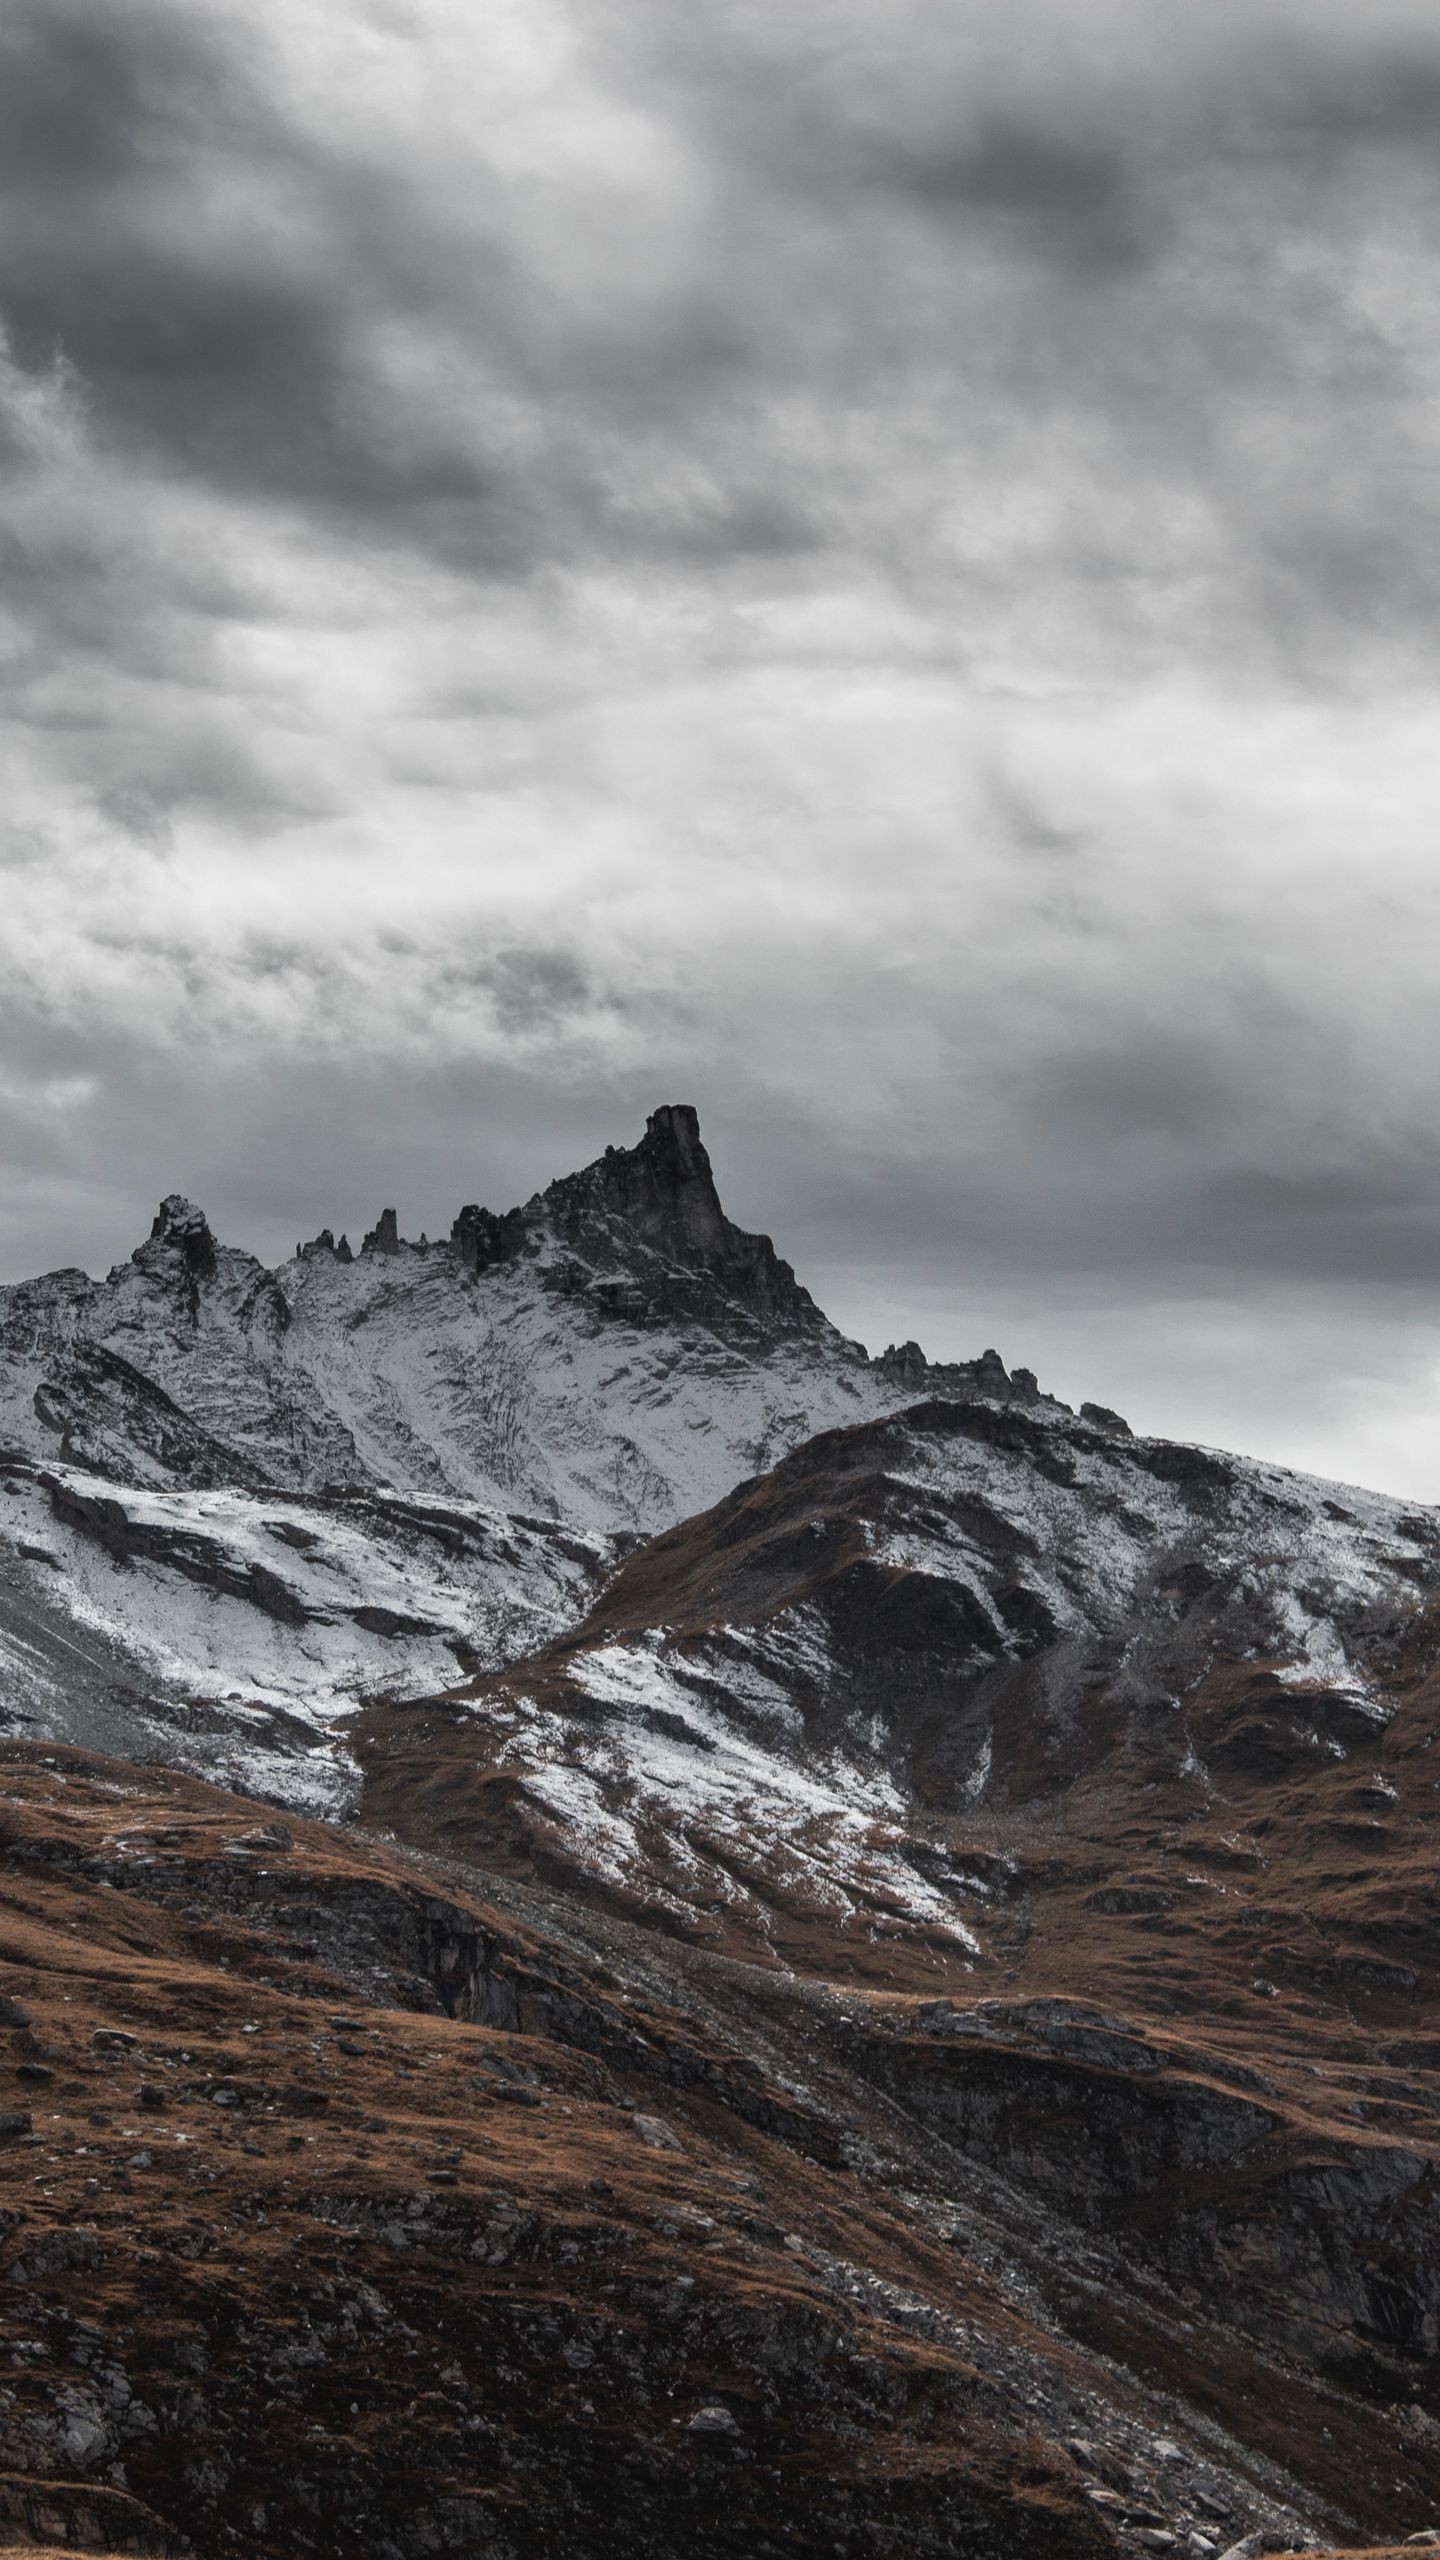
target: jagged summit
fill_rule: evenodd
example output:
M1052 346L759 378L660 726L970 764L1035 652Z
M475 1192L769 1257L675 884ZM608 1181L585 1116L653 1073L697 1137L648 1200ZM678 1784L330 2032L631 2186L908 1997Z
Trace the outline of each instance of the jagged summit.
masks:
M156 1247L178 1253L192 1273L204 1277L214 1272L217 1244L204 1211L182 1194L172 1193L163 1199L154 1218L147 1243L135 1249L131 1261L143 1266Z
M163 1199L152 1223L149 1240L183 1242L198 1234L211 1234L206 1213L184 1195L173 1193Z
M864 1347L839 1335L767 1235L743 1230L724 1211L694 1104L664 1103L649 1115L643 1136L631 1147L610 1145L592 1162L500 1214L472 1201L457 1212L448 1238L405 1238L395 1205L383 1208L357 1253L328 1226L295 1247L294 1265L354 1269L357 1288L366 1266L394 1266L397 1280L416 1258L443 1258L477 1281L510 1266L531 1264L534 1284L550 1296L578 1297L609 1317L645 1326L704 1324L726 1340L764 1351L786 1337L808 1338L848 1366L872 1366ZM993 1348L965 1363L932 1363L916 1342L890 1346L873 1364L886 1396L962 1393L1030 1403L1041 1397L1033 1371L1008 1371ZM193 1317L199 1321L195 1283L215 1279L219 1250L203 1210L177 1193L162 1201L147 1242L130 1259L144 1269L173 1268L177 1253L187 1273ZM226 1251L236 1277L271 1278L252 1257Z
M829 1332L828 1323L767 1236L742 1230L724 1212L694 1105L672 1102L650 1113L643 1136L634 1147L607 1146L602 1156L573 1174L559 1177L525 1203L500 1213L472 1201L459 1210L447 1239L404 1238L395 1206L384 1208L359 1249L361 1261L447 1253L474 1277L529 1258L543 1267L542 1284L553 1293L593 1293L614 1312L640 1321L695 1320L733 1327ZM345 1265L354 1259L346 1241L327 1228L296 1248L297 1262L326 1257Z
M625 1272L633 1285L618 1294L628 1313L656 1303L671 1317L714 1320L728 1310L772 1329L834 1331L767 1236L743 1231L728 1218L721 1204L694 1106L671 1103L650 1114L643 1138L631 1149L607 1147L603 1156L582 1171L553 1183L523 1215L603 1276Z
M573 1180L584 1183L597 1174L608 1214L624 1217L647 1241L667 1250L682 1245L698 1258L713 1261L727 1258L739 1233L722 1209L694 1105L671 1103L650 1114L643 1139L631 1150L608 1146L598 1164ZM552 1185L547 1197L554 1201L573 1186L565 1183Z
M675 1101L655 1109L634 1146L615 1146L501 1214L471 1203L445 1238L406 1240L395 1205L383 1209L357 1250L326 1226L276 1270L216 1237L202 1208L178 1192L163 1199L146 1240L100 1283L74 1272L0 1290L0 1433L15 1449L146 1487L366 1488L518 1506L606 1531L654 1530L713 1502L814 1432L858 1422L924 1396L1045 1403L1029 1371L1009 1373L993 1351L970 1363L932 1365L913 1343L875 1359L831 1324L767 1236L742 1229L724 1211L694 1105Z

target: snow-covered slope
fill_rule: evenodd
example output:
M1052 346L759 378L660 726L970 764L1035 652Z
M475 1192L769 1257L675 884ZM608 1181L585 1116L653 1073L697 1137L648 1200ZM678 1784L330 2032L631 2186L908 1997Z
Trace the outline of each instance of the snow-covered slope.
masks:
M360 1489L307 1498L122 1487L70 1467L43 1467L12 1459L0 1475L0 1708L10 1727L36 1726L87 1747L199 1765L296 1802L332 1811L355 1792L340 1721L363 1702L444 1685L461 1673L496 1668L574 1622L617 1559L614 1541L468 1502L432 1503Z

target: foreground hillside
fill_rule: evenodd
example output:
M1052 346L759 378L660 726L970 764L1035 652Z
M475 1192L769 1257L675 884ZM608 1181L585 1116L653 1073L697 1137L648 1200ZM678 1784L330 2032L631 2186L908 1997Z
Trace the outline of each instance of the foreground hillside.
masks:
M430 1701L375 1710L356 1730L367 1818L515 1876L563 1886L699 1949L816 1985L828 2051L963 2160L965 2186L986 2171L1063 2231L1049 2288L1072 2331L1291 2461L1344 2504L1336 2401L1414 2451L1440 2442L1440 1904L1435 1869L1439 1705L1436 1523L1429 1513L1029 1407L953 1398L819 1440L622 1563L581 1625L531 1658ZM1103 2272L1126 2305L1095 2322L1088 2286ZM1393 2525L1405 2511L1397 2468L1372 2520Z
M896 2035L895 2018L654 1942L554 1901L548 1915L356 1834L273 1818L198 1782L30 1745L0 1754L0 1996L4 1996L3 2521L25 2534L160 2554L180 2543L261 2553L707 2554L1060 2555L1216 2550L1256 2533L1272 2548L1423 2524L1440 2506L1440 2433L1419 2411L1379 2406L1372 2378L1320 2376L1200 2307L1179 2277L1137 2267L1102 2212L1082 2238L1038 2181L992 2176L956 2124L895 2094L875 2051ZM1154 2057L1157 2076L1199 2085L1204 2066L1174 2038ZM1070 2067L1102 2081L1109 2058L1072 2035ZM1317 2098L1309 2135L1317 2162L1338 2147ZM973 2061L1005 2056L1007 2019Z

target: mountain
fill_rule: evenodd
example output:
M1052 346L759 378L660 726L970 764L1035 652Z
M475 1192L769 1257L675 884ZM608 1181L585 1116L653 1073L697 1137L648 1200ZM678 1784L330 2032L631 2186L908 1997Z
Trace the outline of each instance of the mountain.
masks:
M893 1407L928 1369L912 1345L876 1363L826 1321L767 1238L742 1232L723 1214L693 1109L657 1110L636 1148L617 1149L502 1216L465 1207L447 1240L405 1243L388 1209L356 1253L324 1232L278 1271L216 1241L201 1210L175 1195L162 1203L147 1241L99 1283L71 1270L0 1291L0 1431L14 1451L156 1490L244 1489L314 1496L339 1483L582 1520L596 1529L653 1531L710 1502L817 1430ZM1035 1393L990 1355L955 1375L1001 1395Z
M387 1211L357 1251L323 1233L276 1273L226 1246L178 1196L105 1282L63 1272L1 1296L0 2027L0 2299L14 2310L0 2526L131 2550L443 2560L698 2560L1240 2554L1424 2534L1440 2515L1440 1514L1237 1457L1142 1437L1097 1405L1074 1413L995 1356L939 1367L908 1344L874 1359L831 1327L771 1245L724 1216L693 1112L667 1108L642 1138L503 1214L464 1208L444 1241L405 1244Z
M1285 2359L1265 2388L1292 2411L1295 2377L1429 2412L1440 2321L1440 1912L1434 1865L1440 1685L1440 1518L1255 1463L1120 1434L1041 1407L954 1398L823 1436L622 1562L581 1624L522 1663L362 1720L363 1818L477 1866L586 1895L725 1961L825 1982L831 2045L919 2120L1128 2260L1133 2279L1171 2287L1174 2370L1199 2309L1254 2351Z
M675 1105L652 1114L645 1135L503 1215L464 1207L448 1240L405 1243L387 1210L356 1253L324 1232L277 1271L216 1240L201 1210L175 1195L162 1203L147 1240L100 1282L71 1270L0 1290L0 1484L11 1562L0 1627L11 1715L128 1752L182 1729L195 1763L337 1809L355 1781L332 1720L367 1697L433 1688L458 1670L498 1667L575 1620L628 1537L673 1524L821 1429L895 1408L923 1381L1039 1402L1034 1380L988 1353L971 1366L930 1368L913 1344L874 1360L826 1321L767 1238L742 1232L723 1213L694 1110Z

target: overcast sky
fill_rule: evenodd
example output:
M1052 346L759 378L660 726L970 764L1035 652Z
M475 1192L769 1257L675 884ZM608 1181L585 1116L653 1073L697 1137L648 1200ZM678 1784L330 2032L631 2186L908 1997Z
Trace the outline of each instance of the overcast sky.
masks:
M1002 1354L1146 1424L1440 1499L1440 727L1435 704L1440 613L1440 12L1420 0L704 0L7 0L0 26L0 641L6 688L0 936L0 1273L119 1258L172 1187L198 1196L224 1235L275 1257L322 1224L443 1228L463 1199L506 1206L675 1098L697 1101L731 1214L770 1229L836 1318L868 1339Z

